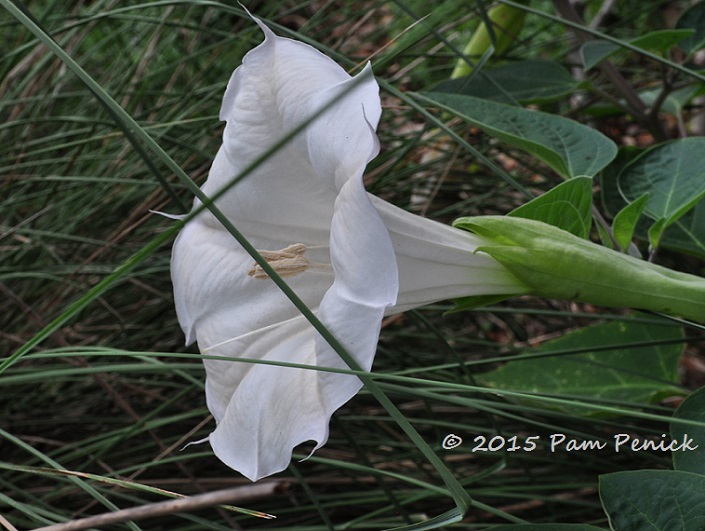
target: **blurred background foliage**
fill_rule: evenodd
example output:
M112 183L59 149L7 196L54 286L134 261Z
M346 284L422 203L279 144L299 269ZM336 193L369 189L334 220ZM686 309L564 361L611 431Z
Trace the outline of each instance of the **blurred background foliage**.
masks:
M93 93L7 9L7 0L0 12L0 355L7 362L0 376L0 521L6 528L28 529L164 500L161 489L187 495L250 484L216 460L207 445L183 447L213 430L203 395L203 371L196 349L186 349L173 308L169 270L170 246L153 244L172 222L152 211L182 214L190 208L191 197L161 158L127 135ZM580 440L610 441L615 432L660 438L682 398L705 383L702 328L680 326L659 318L568 303L521 298L472 312L446 314L450 302L388 318L384 323L374 372L411 378L403 383L380 379L384 389L476 501L457 527L474 530L501 523L590 523L607 529L607 518L598 497L598 475L619 471L671 467L670 455L662 452L549 451L549 435L560 432ZM404 94L431 89L448 80L465 45L495 4L476 1L247 1L244 5L282 35L310 42L352 71L371 61L383 87L382 153L367 169L368 190L414 212L448 223L460 215L504 214L563 181L546 165L444 113L421 114ZM223 132L217 114L225 85L244 54L261 41L261 34L236 2L85 0L71 3L44 1L11 2L29 14L198 184L204 181ZM276 491L243 502L241 510L210 508L100 527L106 529L381 529L420 523L454 507L437 474L376 401L364 391L334 416L329 443L306 462L293 461L290 469L274 479ZM568 72L573 86L554 97L525 104L589 124L624 148L618 161L665 139L701 135L702 102L695 89L675 111L639 118L620 100L624 96L603 72L582 68L577 34L556 20L561 2L534 0L527 15L520 33L501 54L474 58L486 72L528 60L551 60ZM573 4L586 25L624 41L674 25L691 2L587 1ZM670 91L699 84L638 53L623 51L610 58L633 92L668 86ZM535 401L504 393L511 367L528 379L516 390L529 393L544 372L566 371L577 362L606 369L593 375L591 390L575 372L549 389L537 386ZM531 452L472 452L475 435L488 437L540 436L539 449ZM591 326L633 326L665 333L622 337L607 329L608 346L569 338ZM676 246L658 251L663 265L703 276L703 256ZM639 397L609 394L598 385L635 373ZM700 72L703 58L672 46L662 56ZM555 363L535 367L533 376L511 360L529 355ZM609 185L595 181L596 203L610 206ZM460 447L446 451L440 444L450 432L465 439ZM94 297L90 292L117 269L117 281ZM642 368L646 355L664 361L659 373ZM10 358L45 330L47 336L18 359ZM468 144L456 144L437 128L444 123ZM76 303L83 307L69 318L67 312ZM635 244L646 252L645 233ZM493 163L479 161L467 145Z

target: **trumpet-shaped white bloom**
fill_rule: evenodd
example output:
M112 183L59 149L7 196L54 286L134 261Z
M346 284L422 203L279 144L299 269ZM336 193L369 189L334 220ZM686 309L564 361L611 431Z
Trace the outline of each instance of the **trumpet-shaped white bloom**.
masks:
M363 170L379 149L375 132L381 113L379 90L369 66L352 78L340 66L308 45L277 36L255 18L265 35L265 41L247 54L229 81L219 117L226 122L222 144L202 190L210 197L229 186L215 204L251 242L366 371L372 367L382 316L439 300L470 295L526 293L527 288L490 257L472 254L483 238L408 213L366 193L362 180ZM197 340L202 354L252 360L253 362L205 359L207 404L218 425L208 438L218 458L253 481L287 468L294 447L311 439L319 447L327 441L330 415L358 392L362 384L356 376L255 363L259 360L348 369L343 361L211 213L204 211L185 226L173 246L172 273L178 318L189 344ZM233 180L281 139L313 117L313 121L251 173L233 185Z

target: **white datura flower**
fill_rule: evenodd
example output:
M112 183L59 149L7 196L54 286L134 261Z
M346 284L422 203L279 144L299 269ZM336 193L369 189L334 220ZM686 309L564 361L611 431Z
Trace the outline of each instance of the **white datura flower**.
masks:
M219 117L226 122L221 145L202 190L209 198L228 188L214 203L247 238L366 371L371 369L383 316L444 299L472 295L525 293L527 288L491 257L473 253L484 241L481 237L413 215L366 193L362 179L366 165L380 150L375 132L381 113L379 90L369 65L353 78L336 63L308 45L275 35L255 18L265 35L265 41L246 55L228 83ZM287 468L294 446L314 440L318 448L327 441L330 416L358 392L362 382L353 375L258 363L281 362L342 369L349 368L242 247L209 211L204 211L186 225L174 243L171 266L177 314L188 344L198 341L201 353L225 359L205 359L207 404L218 425L208 438L218 458L253 481ZM233 186L233 180L281 139L313 117L303 130Z

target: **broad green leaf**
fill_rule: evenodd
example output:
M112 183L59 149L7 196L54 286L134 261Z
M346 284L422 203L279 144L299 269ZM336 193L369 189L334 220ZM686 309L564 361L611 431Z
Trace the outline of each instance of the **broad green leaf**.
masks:
M508 215L516 217L538 220L560 228L582 238L588 238L592 222L592 179L588 177L576 177L560 184L547 192L512 211Z
M464 94L505 103L512 103L516 101L522 103L538 103L552 101L563 97L575 91L578 83L564 66L552 61L531 60L515 62L491 69L486 68L474 75L448 80L441 83L433 88L433 92Z
M675 440L683 441L685 437L691 437L699 447L692 451L680 451L672 453L674 468L677 470L705 475L705 386L686 398L673 415L676 419L684 419L701 422L704 426L689 426L678 423L672 423L670 428L671 438Z
M703 168L705 168L705 138L695 137L674 140L651 148L624 167L617 180L620 193L630 203L646 193L651 195L643 211L654 220L665 219L664 228L671 224L692 208L701 198L705 197L705 179L703 179Z
M694 33L693 29L675 29L671 30L657 30L631 40L627 41L630 44L646 50L663 53L681 41ZM596 40L585 43L580 50L584 68L589 69L595 66L603 60L606 59L622 48L619 45L610 41Z
M617 400L630 403L649 403L681 391L676 387L678 380L678 364L684 345L678 341L683 337L683 330L678 327L633 321L621 321L597 325L570 332L527 352L527 360L516 359L495 370L478 375L478 379L490 387L528 392L578 396L596 400ZM598 414L598 410L565 406L562 410L583 414ZM578 354L566 354L572 351L583 352ZM674 344L661 344L672 340ZM536 358L537 353L547 355ZM556 356L547 356L555 352Z
M433 92L417 95L417 97L429 104L456 115L486 132L542 160L562 176L567 179L579 176L593 176L612 161L617 152L616 144L600 133L575 121L555 115L503 104L466 95Z
M631 146L619 147L617 155L613 161L603 170L599 177L602 202L603 208L607 215L613 217L623 208L629 204L621 194L618 187L618 179L619 175L624 168L642 154L645 150L641 148Z
M705 200L701 200L694 208L668 228L662 236L661 247L665 247L690 254L705 259Z
M660 470L641 470L635 471L619 472L600 476L599 483L600 498L610 521L611 529L622 531L674 531L702 531L705 527L705 476L680 471Z
M629 249L636 229L637 223L646 204L650 195L646 193L623 208L615 217L613 223L613 235L615 240L621 249L625 250Z
M687 37L680 42L680 47L689 54L691 54L701 49L705 46L705 2L699 2L683 13L676 24L676 29L691 29L696 32L692 35Z
M661 236L660 247L669 249L693 255L705 259L705 199L701 199L694 208L667 228ZM636 159L643 150L636 148L621 148L618 153L617 158L602 172L600 177L603 208L605 212L613 217L628 204L619 191L617 179L623 168L632 161ZM650 223L643 216L637 225L635 237L643 241L649 240L647 233Z

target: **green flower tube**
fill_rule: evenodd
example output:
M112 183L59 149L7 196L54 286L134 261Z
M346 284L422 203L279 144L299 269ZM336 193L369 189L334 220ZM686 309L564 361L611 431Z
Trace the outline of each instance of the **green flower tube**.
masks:
M493 242L478 248L476 252L486 253L499 262L531 289L531 294L542 297L572 300L604 306L636 308L684 317L705 324L705 278L682 273L632 257L582 239L556 227L538 221L513 217L483 216L456 219L454 226L473 232Z
M526 15L526 11L507 5L501 4L488 11L487 18L492 23L495 40L495 53L500 54L504 52L515 39L523 27ZM491 34L485 23L481 22L463 51L465 56L475 58L482 56L489 48L493 44ZM472 67L462 58L458 60L450 79L455 79L472 74ZM519 0L519 3L527 4L529 0Z

